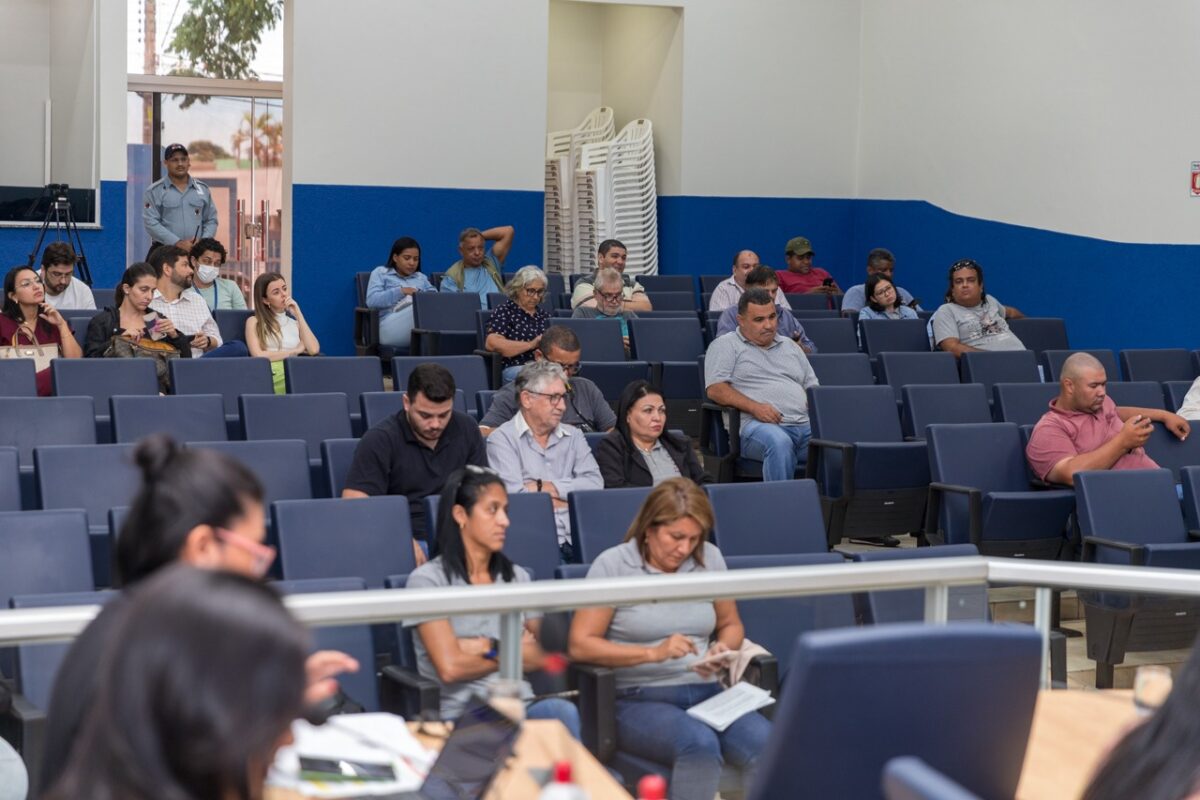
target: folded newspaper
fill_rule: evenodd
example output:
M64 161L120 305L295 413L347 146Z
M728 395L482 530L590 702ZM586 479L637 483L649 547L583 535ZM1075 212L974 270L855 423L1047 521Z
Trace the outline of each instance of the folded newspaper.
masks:
M744 682L739 682L732 687L688 709L686 713L718 731L723 731L739 718L750 712L754 712L775 702L768 691Z

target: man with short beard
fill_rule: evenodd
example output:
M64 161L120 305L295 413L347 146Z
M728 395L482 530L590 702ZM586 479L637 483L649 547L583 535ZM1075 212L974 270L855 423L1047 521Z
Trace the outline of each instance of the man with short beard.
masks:
M190 337L191 357L249 357L249 352L245 342L238 341L223 343L218 327L206 303L193 288L194 272L187 253L178 247L166 245L154 250L150 257L150 263L158 276L157 285L150 307L170 319L179 332Z

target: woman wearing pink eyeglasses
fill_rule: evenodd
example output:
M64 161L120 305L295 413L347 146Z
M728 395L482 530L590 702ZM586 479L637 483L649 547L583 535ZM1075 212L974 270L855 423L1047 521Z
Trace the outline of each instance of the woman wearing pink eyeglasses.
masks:
M133 500L115 546L116 581L123 589L75 640L56 677L48 715L42 769L38 778L40 787L47 789L68 763L74 742L97 692L95 667L111 641L140 582L167 566L180 563L262 579L275 558L275 549L263 543L266 535L262 485L256 476L240 462L220 452L199 448L184 448L167 436L155 435L140 441L132 456L143 478L140 490ZM306 702L314 704L331 697L338 689L335 675L358 670L355 659L336 651L319 651L308 658Z

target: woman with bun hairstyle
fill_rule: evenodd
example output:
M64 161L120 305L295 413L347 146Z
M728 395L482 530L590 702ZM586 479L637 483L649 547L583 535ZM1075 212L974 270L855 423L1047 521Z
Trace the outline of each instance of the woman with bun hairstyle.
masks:
M86 711L93 705L99 685L96 665L114 639L124 612L144 579L175 563L236 574L257 580L264 577L275 557L275 549L264 544L265 528L262 487L257 477L240 462L215 450L184 448L166 435L154 435L139 442L132 455L143 479L119 534L115 552L115 573L122 592L110 601L74 642L57 675L50 702L39 785L46 790L67 764ZM336 674L359 669L356 660L336 651L322 651L309 656L307 701L317 703L337 692Z
M98 673L92 708L83 723L71 760L45 796L50 800L158 800L162 798L229 800L261 799L267 772L279 747L291 741L290 724L304 712L306 679L305 662L311 643L307 630L290 615L275 592L240 574L176 565L161 570L131 595L111 633L114 642L99 663L87 665Z

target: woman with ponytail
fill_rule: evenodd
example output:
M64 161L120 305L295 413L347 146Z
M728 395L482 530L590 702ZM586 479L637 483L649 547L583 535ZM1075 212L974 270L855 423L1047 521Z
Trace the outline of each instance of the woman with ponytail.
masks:
M90 319L85 340L84 355L89 358L115 357L111 342L115 336L137 343L143 339L160 340L174 348L180 357L190 357L191 352L188 337L176 330L171 320L149 307L156 287L156 275L152 265L137 261L126 269L114 291L114 305L101 311ZM154 320L147 320L152 315Z
M74 642L56 678L49 709L40 785L45 789L61 773L68 760L86 713L92 707L99 684L95 666L109 646L124 646L116 632L119 622L142 581L172 564L181 563L205 569L237 574L256 580L263 578L275 557L275 549L266 545L262 486L257 477L241 463L222 453L202 448L185 448L165 435L154 435L139 442L132 455L143 480L120 531L115 548L115 570L122 594L110 601ZM341 653L322 651L310 657L307 665L309 684L307 699L317 702L337 692L335 674L358 669L357 661Z

